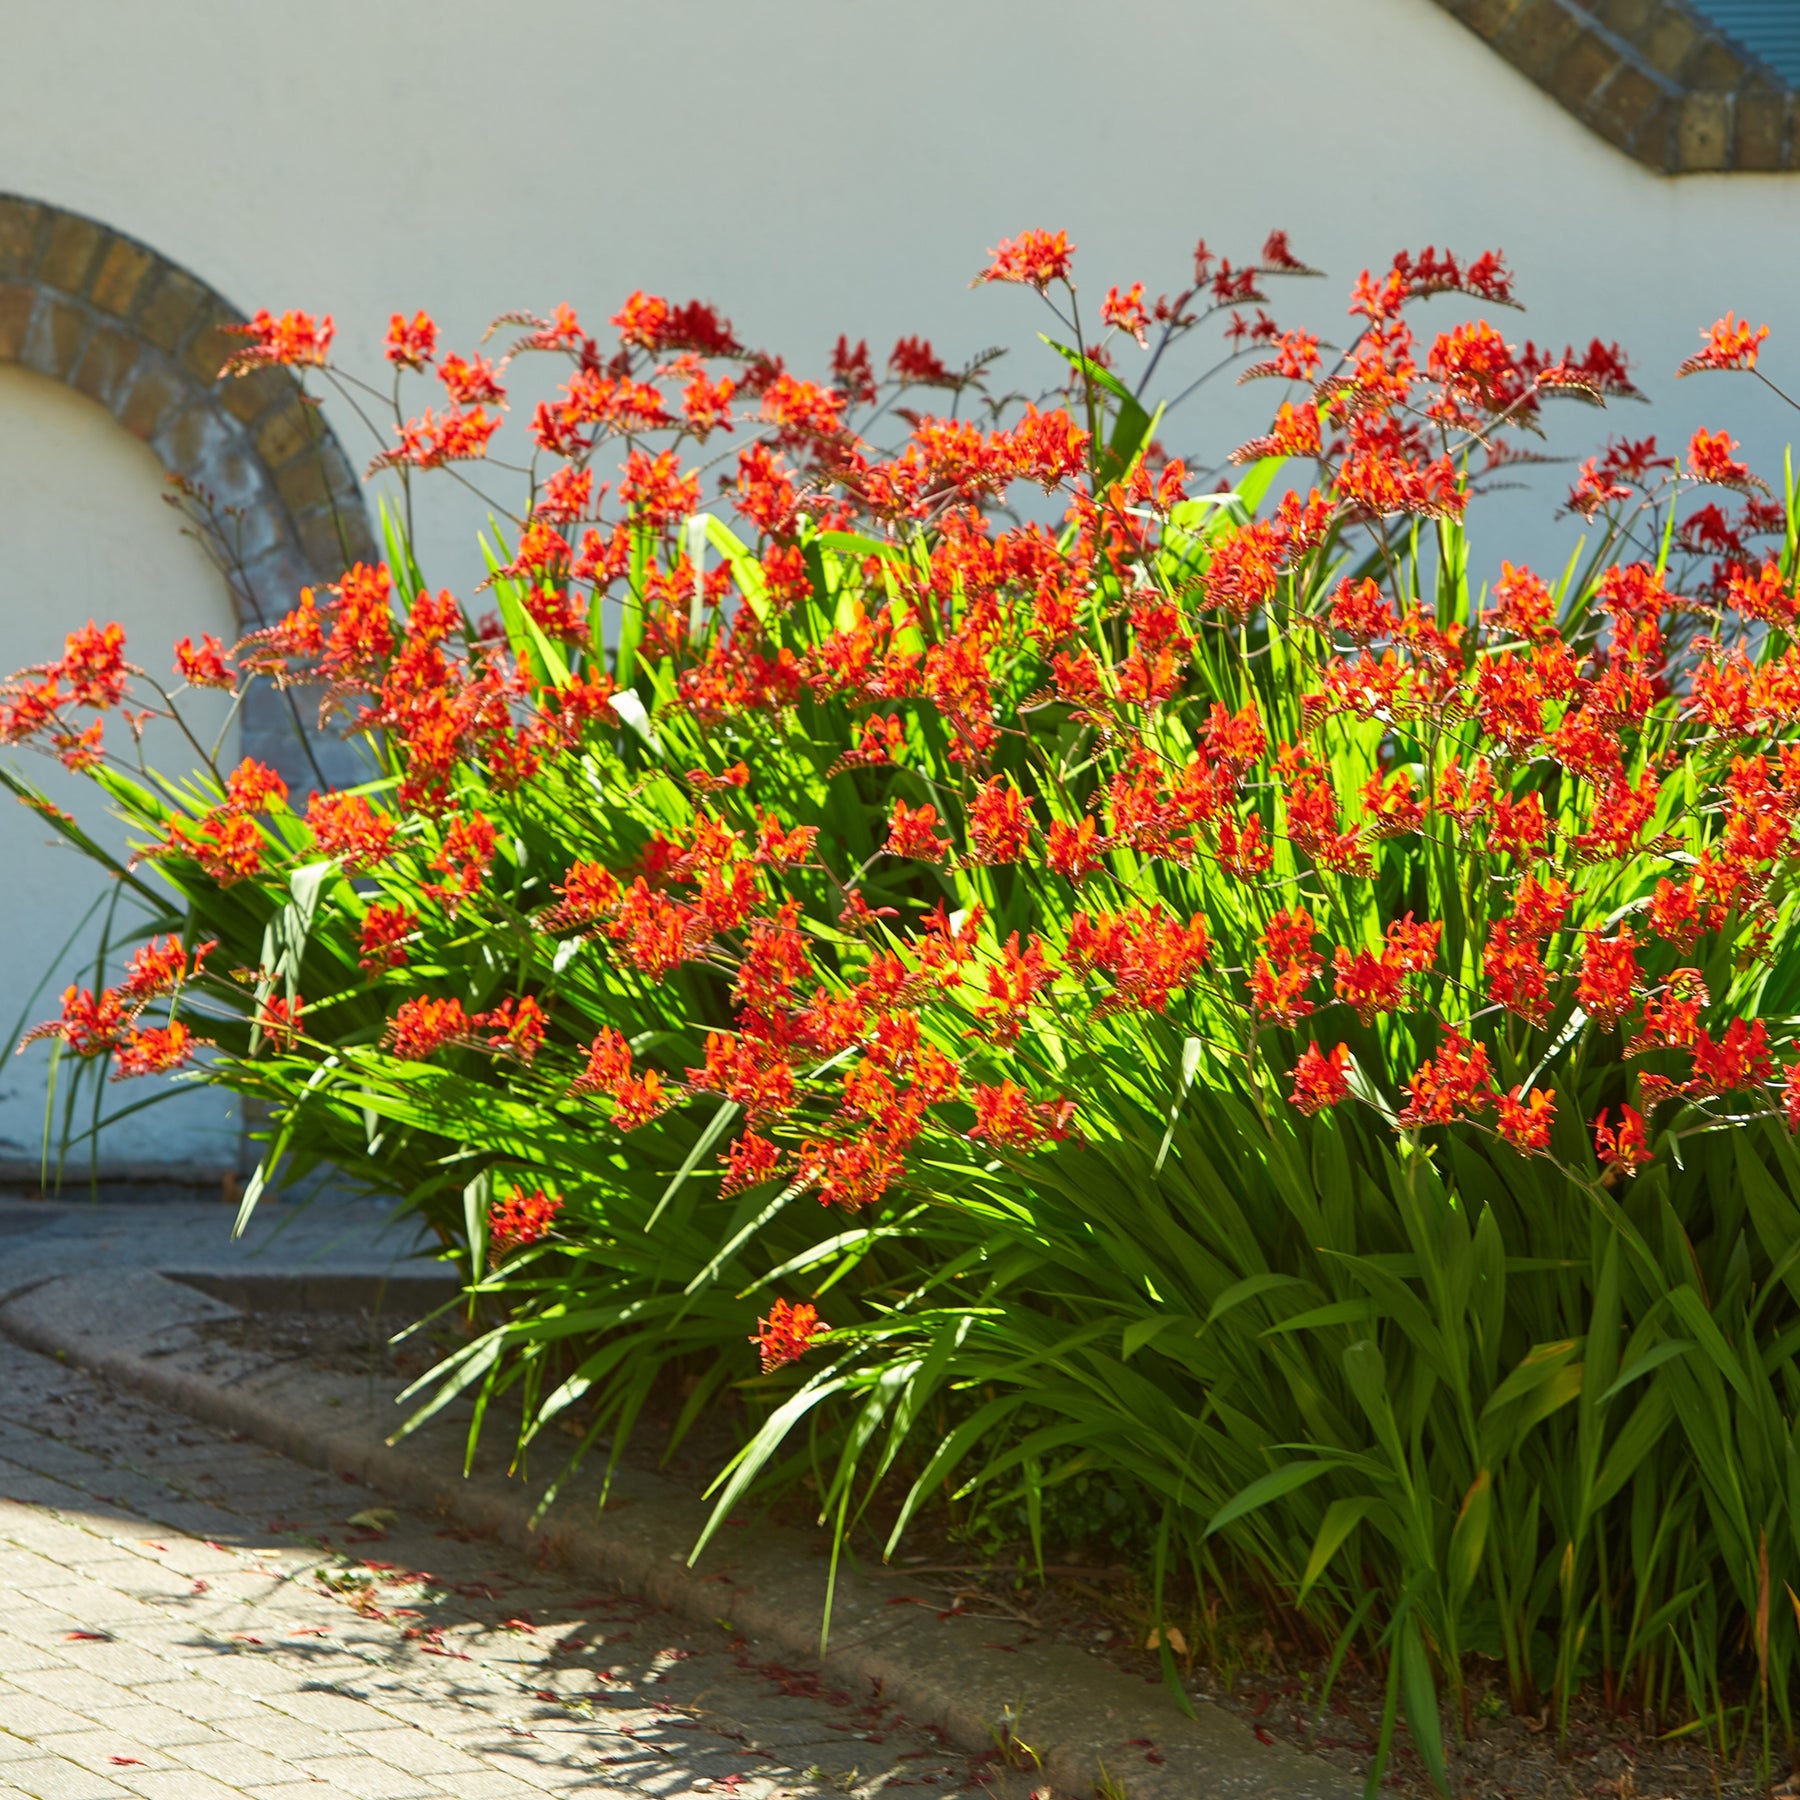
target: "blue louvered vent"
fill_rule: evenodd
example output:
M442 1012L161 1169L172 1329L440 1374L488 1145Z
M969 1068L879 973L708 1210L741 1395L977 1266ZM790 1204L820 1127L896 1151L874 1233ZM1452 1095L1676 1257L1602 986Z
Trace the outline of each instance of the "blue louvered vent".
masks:
M1692 0L1695 10L1705 15L1744 49L1757 56L1791 84L1800 87L1800 0Z

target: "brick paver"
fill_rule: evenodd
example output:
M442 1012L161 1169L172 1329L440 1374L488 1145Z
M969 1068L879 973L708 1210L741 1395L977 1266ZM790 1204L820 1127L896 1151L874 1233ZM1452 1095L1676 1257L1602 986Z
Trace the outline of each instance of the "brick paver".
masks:
M728 1624L701 1633L641 1601L572 1589L567 1578L476 1538L406 1514L352 1525L379 1497L223 1436L0 1340L0 1794L35 1800L428 1800L543 1800L543 1795L736 1796L744 1800L988 1784L997 1772L961 1758L872 1696L831 1693L813 1672L768 1664Z

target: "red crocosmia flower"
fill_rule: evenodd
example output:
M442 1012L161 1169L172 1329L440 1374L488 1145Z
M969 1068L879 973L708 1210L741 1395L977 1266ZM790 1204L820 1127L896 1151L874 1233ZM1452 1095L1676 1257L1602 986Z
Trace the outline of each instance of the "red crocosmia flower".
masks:
M439 331L434 321L421 309L409 322L402 313L395 312L391 318L384 349L386 359L397 365L420 370L433 356Z
M994 477L1001 482L1010 479L1034 481L1048 492L1085 468L1090 437L1062 408L1042 413L1028 403L1024 417L1007 433L994 435L990 449Z
M547 1015L538 1001L530 995L505 998L498 1007L474 1016L471 1023L488 1031L487 1045L490 1050L509 1052L527 1064L533 1060L543 1042L547 1026Z
M197 1039L184 1022L176 1020L163 1027L130 1030L114 1050L114 1080L121 1080L145 1075L171 1073L187 1065L203 1040Z
M1304 991L1325 967L1314 948L1315 923L1304 907L1275 913L1263 932L1263 950L1252 969L1248 983L1251 999L1258 1013L1272 1023L1290 1028L1314 1008Z
M211 634L203 634L200 646L196 649L190 637L184 637L175 644L175 673L190 687L231 688L236 674L225 660L222 642Z
M833 384L851 407L872 403L877 397L877 388L871 354L866 340L861 340L852 348L846 335L840 334L832 353L830 364Z
M1069 241L1066 231L1029 230L1012 239L1004 240L989 253L992 261L971 286L995 281L1014 282L1035 286L1041 293L1055 281L1067 281L1075 248Z
M328 314L316 317L303 311L290 310L277 317L262 308L247 323L224 328L251 341L246 348L234 353L223 366L221 375L239 375L264 365L310 366L325 365L334 331L333 317Z
M1147 909L1135 908L1116 914L1074 915L1066 941L1069 967L1078 974L1100 969L1111 976L1115 990L1102 1001L1102 1010L1125 1009L1164 1011L1175 991L1193 981L1210 954L1210 937L1204 916L1195 912L1186 923L1165 915L1160 903Z
M1754 572L1734 562L1728 566L1725 581L1725 602L1748 618L1792 630L1797 602L1791 582L1784 576L1779 562L1763 563Z
M1375 581L1367 578L1357 581L1345 577L1332 595L1330 619L1333 628L1362 643L1393 632L1397 622L1393 609L1383 597Z
M100 720L96 720L79 733L69 732L53 733L50 740L51 746L65 767L78 772L91 770L104 760L103 742L104 728Z
M1263 824L1260 816L1253 815L1240 826L1231 816L1222 816L1217 823L1219 865L1240 880L1250 880L1268 872L1273 862L1273 849L1264 842Z
M1421 831L1425 824L1425 811L1410 774L1402 769L1385 783L1379 770L1363 785L1360 796L1366 815L1366 827L1376 839L1385 839Z
M1016 1043L1026 1015L1054 979L1055 969L1047 960L1041 940L1034 936L1022 950L1018 932L1013 932L1000 950L996 961L985 969L986 1000L977 1007L975 1016L987 1035L998 1044Z
M502 422L498 415L490 416L483 407L435 414L431 409L395 428L400 444L372 460L369 473L403 463L426 470L454 462L485 458L490 441Z
M704 357L727 357L741 355L743 349L729 325L710 304L695 300L673 306L665 299L635 291L609 321L619 332L622 345L658 352L687 350Z
M1769 336L1769 327L1765 324L1753 327L1736 319L1734 313L1729 312L1699 333L1704 341L1702 350L1684 361L1677 369L1678 377L1705 370L1750 370L1755 368L1760 346Z
M785 441L809 438L833 438L841 431L845 397L832 390L783 372L764 389L761 399L762 418L780 428L779 436Z
M936 353L929 341L921 337L903 337L897 341L888 361L888 372L903 385L955 386L957 378Z
M1442 924L1434 921L1415 921L1410 911L1403 918L1390 922L1386 929L1383 957L1407 974L1419 974L1428 971L1437 955L1442 936Z
M1654 818L1659 798L1659 784L1654 769L1647 769L1636 789L1618 772L1607 777L1596 799L1588 830L1574 834L1570 842L1579 850L1623 859L1634 852L1643 829Z
M1316 335L1299 329L1279 333L1270 341L1275 352L1273 358L1258 362L1245 369L1240 379L1273 378L1291 381L1311 381L1318 370L1320 359L1320 341Z
M389 1024L384 1040L385 1047L402 1060L423 1061L448 1043L468 1037L470 1023L461 1002L453 997L442 999L420 996L402 1002Z
M1317 459L1322 452L1318 409L1310 400L1300 404L1282 403L1269 433L1244 443L1231 452L1230 460L1238 465L1269 458Z
M1398 1116L1397 1122L1402 1129L1452 1123L1458 1116L1481 1111L1494 1101L1491 1063L1486 1048L1447 1026L1437 1056L1425 1060L1407 1085L1411 1103Z
M1548 843L1548 825L1539 794L1532 790L1517 800L1505 795L1494 795L1487 817L1487 835L1490 848L1510 855L1522 862L1529 862L1542 854Z
M606 1093L616 1094L621 1085L631 1076L632 1054L627 1040L613 1027L603 1027L592 1041L585 1070L569 1089L572 1094Z
M1293 1105L1308 1116L1335 1106L1345 1098L1349 1090L1350 1053L1347 1045L1340 1042L1327 1055L1316 1042L1304 1048L1290 1076L1294 1084L1290 1098Z
M426 883L422 891L454 913L461 904L479 892L496 853L497 833L491 821L477 811L452 819L430 867L446 878L440 883Z
M591 470L565 464L554 470L546 480L533 508L533 520L569 523L591 516L596 500Z
M1492 924L1483 951L1482 973L1490 999L1536 1026L1546 1023L1551 1009L1550 972L1540 954L1538 936L1522 930L1515 922L1502 919Z
M1771 1079L1772 1065L1765 1023L1760 1018L1747 1022L1741 1018L1732 1020L1717 1043L1701 1028L1693 1049L1694 1075L1684 1091L1698 1099L1739 1090L1757 1090Z
M321 854L340 858L348 869L366 870L391 856L397 824L392 816L376 810L364 796L345 793L320 794L315 791L310 795L305 821Z
M303 588L296 606L265 633L255 634L265 644L269 654L284 661L306 660L322 654L325 642L322 618L313 588Z
M781 1165L781 1154L776 1145L752 1131L745 1131L728 1146L721 1188L721 1197L728 1197L743 1190L758 1186L774 1177Z
M1725 432L1711 433L1702 428L1696 431L1689 445L1686 460L1688 474L1692 479L1709 484L1741 489L1762 485L1750 474L1748 466L1734 459L1731 453L1738 448L1738 443Z
M621 883L611 871L598 863L578 862L573 864L563 882L553 889L561 898L560 903L539 918L540 929L561 930L576 926L592 925L602 919L618 905L623 893Z
M490 1207L487 1216L488 1248L490 1256L497 1260L514 1250L538 1242L552 1229L564 1206L562 1197L539 1187L529 1192L516 1187Z
M506 390L497 379L498 371L488 360L479 356L471 360L451 352L438 364L438 374L453 405L459 409L485 404L498 404L504 400Z
M0 743L14 744L26 742L49 730L57 721L67 700L55 678L21 681L9 688L0 685Z
M66 636L64 656L47 673L67 686L69 699L78 705L103 710L119 704L124 697L129 671L124 659L125 633L117 622L100 627L91 622Z
M708 937L704 923L694 911L652 890L642 876L633 882L605 929L608 936L624 945L627 957L644 973L656 979L697 955Z
M1526 1097L1521 1086L1499 1096L1497 1126L1501 1135L1523 1153L1530 1154L1548 1151L1550 1129L1555 1113L1554 1091L1533 1088Z
M971 1138L1010 1148L1023 1148L1035 1143L1044 1131L1039 1110L1023 1089L1007 1079L997 1084L975 1084L970 1093L977 1120L969 1134Z
M1555 599L1548 587L1530 568L1503 562L1501 576L1493 589L1494 606L1483 611L1482 619L1491 629L1534 640L1554 630L1556 614Z
M935 836L938 817L935 806L928 802L911 809L903 799L896 798L886 848L887 854L932 862L941 862L951 847L949 839Z
M1610 1108L1602 1109L1595 1121L1594 1131L1596 1155L1602 1166L1619 1169L1628 1177L1650 1159L1650 1148L1644 1118L1631 1105L1621 1105L1620 1122L1616 1130L1607 1124Z
M185 980L198 976L208 953L216 947L216 940L210 940L197 946L190 961L179 937L171 935L159 941L153 937L135 951L130 960L123 991L134 999L141 1000L175 990Z
M704 371L696 371L683 387L681 397L683 417L692 430L703 437L718 429L731 431L735 428L730 405L738 383L728 377L711 380Z
M374 903L369 908L360 927L359 966L368 974L403 965L408 960L404 942L418 927L419 919L402 905Z
M1661 996L1653 994L1645 999L1640 1030L1627 1047L1626 1055L1635 1056L1654 1048L1683 1048L1695 1046L1701 1037L1700 1013L1710 998L1699 970L1685 968L1673 971Z
M877 1134L857 1139L809 1139L802 1145L797 1180L804 1186L818 1186L821 1205L838 1205L853 1211L874 1203L906 1172L903 1158Z
M1287 830L1291 844L1325 868L1351 873L1367 873L1369 865L1357 831L1341 831L1336 794L1329 780L1311 768L1296 771L1287 793Z
M276 771L252 758L244 758L230 773L227 779L227 808L246 814L267 813L285 805L287 800L287 784Z
M800 496L775 453L765 444L751 444L739 453L735 490L737 511L765 534L784 537L794 535Z
M73 1055L88 1059L112 1050L126 1030L137 1009L128 1012L122 990L106 988L96 996L93 990L71 986L64 990L60 1018L37 1025L21 1039L19 1049L44 1037L58 1037Z
M779 1297L774 1302L767 1317L759 1319L757 1332L749 1341L758 1346L763 1374L767 1374L797 1360L805 1353L819 1333L830 1330L829 1324L821 1319L815 1307L809 1304L792 1305Z
M1613 938L1605 938L1597 929L1585 933L1582 965L1576 993L1580 1003L1602 1028L1610 1030L1632 1003L1642 975L1633 952L1639 941L1629 929L1622 926Z
M226 806L191 822L176 817L170 823L166 852L193 858L221 888L261 873L266 842L253 819L241 811Z
M1338 997L1352 1006L1364 1024L1372 1024L1379 1013L1395 1010L1400 1004L1404 972L1399 966L1364 949L1353 953L1340 946L1336 956L1336 990Z
M331 629L324 647L324 669L331 674L354 677L366 676L394 650L396 638L392 609L393 582L386 564L358 563L351 567L331 589L337 600L331 610Z
M970 853L976 862L999 864L1015 862L1024 854L1029 844L1031 802L1009 782L997 777L982 784L968 810Z
M1791 1132L1800 1132L1800 1060L1788 1066L1784 1072L1782 1095L1783 1110Z
M297 995L290 999L281 995L271 994L263 1002L257 1012L255 1022L268 1046L278 1054L284 1053L293 1047L301 1032L301 1023L305 1008L302 999Z
M1134 337L1142 347L1147 344L1146 329L1151 317L1144 301L1143 283L1133 282L1131 289L1123 291L1116 285L1110 288L1102 303L1101 315L1103 324Z
M619 499L653 530L675 523L694 513L699 505L699 473L682 471L678 454L672 449L655 454L633 449L628 456L619 488Z
M1060 651L1051 659L1052 673L1058 697L1066 702L1073 703L1099 699L1103 692L1101 671L1091 652L1083 649L1079 652Z
M1270 1023L1290 1028L1313 1010L1313 1002L1304 994L1317 970L1312 962L1290 961L1277 964L1263 955L1257 959L1248 979L1248 989L1257 1013Z
M1649 909L1650 924L1655 933L1683 951L1690 947L1702 930L1702 919L1692 885L1678 886L1666 877L1658 880Z
M800 866L810 860L814 852L818 836L818 828L813 826L784 827L775 813L762 814L759 820L754 860L780 871Z

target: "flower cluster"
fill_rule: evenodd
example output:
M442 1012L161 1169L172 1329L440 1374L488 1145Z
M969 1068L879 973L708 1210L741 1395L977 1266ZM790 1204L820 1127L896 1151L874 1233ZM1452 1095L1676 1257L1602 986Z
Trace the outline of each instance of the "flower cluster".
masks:
M130 957L124 982L98 990L71 985L63 992L60 1016L31 1029L20 1041L19 1050L43 1038L57 1038L71 1055L84 1060L111 1058L114 1079L173 1072L186 1067L209 1040L197 1036L177 1014L185 988L203 975L208 955L218 946L211 940L199 944L190 951L173 935L146 940ZM165 1024L143 1025L144 1012L154 1004L167 1009Z
M1171 1038L1215 1081L1321 1116L1355 1098L1410 1134L1468 1130L1596 1181L1650 1160L1660 1111L1680 1130L1744 1109L1800 1117L1789 1025L1707 992L1696 969L1767 957L1800 841L1800 669L1792 561L1748 552L1771 519L1729 437L1699 432L1680 461L1625 445L1584 468L1578 510L1608 519L1623 550L1574 593L1509 563L1484 606L1456 611L1408 585L1411 533L1454 547L1471 495L1557 396L1634 393L1616 345L1550 354L1473 320L1418 339L1416 306L1451 291L1511 307L1511 278L1496 256L1405 255L1355 284L1344 348L1258 313L1273 278L1307 272L1278 233L1248 265L1197 249L1192 283L1171 297L1114 286L1101 320L1154 359L1215 313L1246 375L1290 388L1240 462L1306 465L1267 507L1195 492L1098 344L1065 348L1071 382L1016 405L909 337L889 357L887 385L976 395L967 411L889 414L867 345L840 344L825 384L744 347L713 307L632 294L604 346L563 306L492 361L441 352L429 317L395 315L386 353L398 371L442 381L450 407L401 418L381 463L410 471L486 457L514 358L559 357L567 378L532 417L533 483L490 581L500 612L486 621L386 565L357 565L236 645L179 646L185 681L313 686L389 772L369 791L313 795L297 820L278 776L252 761L218 774L216 803L175 815L153 849L217 885L281 881L304 859L336 863L348 965L382 996L381 1053L408 1063L449 1058L629 1139L696 1102L733 1122L709 1165L726 1196L778 1182L856 1212L931 1186L925 1168L1081 1151L1097 1068ZM123 705L131 672L117 627L89 628L0 694L0 734L83 765L105 754L70 715ZM71 993L53 1031L79 1055L116 1051L122 1070L173 1065L192 1045L137 1029L144 993ZM1074 248L1060 231L1003 242L980 278L1071 302ZM330 319L259 314L236 365L329 366ZM508 996L409 977L417 945L450 974L482 934L521 948ZM330 1031L326 1006L266 1000L257 1025L271 1046L301 1057ZM501 1202L489 1224L496 1248L541 1237L559 1203L540 1191ZM1765 509L1728 520L1713 501L1672 521L1685 560L1661 557L1643 521L1721 486ZM1763 336L1726 318L1687 367L1753 369ZM758 1338L770 1368L803 1350L817 1315L779 1302ZM1557 1086L1588 1044L1607 1045L1610 1087L1572 1095ZM597 1029L561 1029L554 994L610 995ZM1060 495L1061 531L1008 510L1024 488ZM712 436L740 434L704 514Z
M767 1316L758 1320L758 1329L751 1341L759 1347L763 1373L769 1373L796 1360L808 1349L816 1336L830 1328L810 1303L792 1304L778 1297Z
M563 1198L540 1187L528 1192L516 1188L490 1207L486 1218L489 1252L496 1261L514 1250L536 1243L552 1229L564 1205Z

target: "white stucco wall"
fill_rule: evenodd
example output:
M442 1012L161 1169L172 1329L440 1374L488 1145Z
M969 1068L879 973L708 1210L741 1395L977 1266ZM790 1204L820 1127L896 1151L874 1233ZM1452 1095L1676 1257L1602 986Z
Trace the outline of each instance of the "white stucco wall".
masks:
M124 624L128 658L167 678L174 638L208 630L229 640L234 630L228 592L200 548L179 533L177 517L163 502L164 476L154 456L95 403L46 378L14 367L0 367L0 671L48 660L62 653L64 633L92 617ZM65 984L93 985L100 921L94 920L81 950L63 947L92 904L110 891L109 879L60 841L43 821L4 793L0 808L0 1034L17 1022L55 1016ZM220 1093L179 1092L101 1133L99 1155L105 1164L231 1166L237 1158L230 1100ZM10 1037L0 1053L0 1165L32 1162L43 1144L49 1054L43 1043L14 1056ZM2 755L115 849L124 849L128 834L97 805L92 784L44 758L0 750ZM173 767L185 752L171 726L154 724L144 733L147 760ZM150 1083L108 1086L102 1103L106 1113L145 1096ZM207 695L191 714L216 732L223 715L216 695ZM137 915L125 904L117 910L115 932L129 933ZM85 1144L70 1165L77 1183L88 1167ZM109 741L129 743L121 722L109 718ZM85 1099L77 1115L84 1132L94 1117Z
M1039 324L1029 294L966 289L986 247L1027 224L1069 228L1095 297L1114 279L1174 284L1197 235L1240 254L1278 224L1332 279L1300 291L1297 308L1335 327L1353 273L1402 246L1504 247L1532 310L1508 328L1557 341L1616 335L1637 353L1667 439L1729 416L1754 451L1777 459L1791 425L1766 395L1670 377L1699 327L1730 306L1777 326L1770 362L1800 372L1800 331L1787 333L1800 224L1800 176L1657 177L1604 145L1428 0L1150 0L1112 11L1078 0L659 0L544 0L519 16L440 0L310 0L302 13L223 0L175 0L156 8L87 0L10 0L8 106L0 117L0 185L79 209L147 240L242 304L332 309L346 350L374 366L388 311L427 306L463 345L499 309L571 299L597 321L632 287L717 298L748 338L819 363L839 329L885 349L900 332L925 331L952 353L1023 338ZM347 445L363 444L353 420L337 419Z
M1800 176L1656 177L1596 139L1428 0L1147 0L1112 10L1081 0L544 0L518 15L444 0L311 0L300 10L228 0L8 0L6 109L0 110L0 186L83 212L142 239L245 306L333 311L345 355L374 371L388 312L427 307L464 350L499 310L572 300L595 325L634 287L719 301L745 336L817 371L838 331L868 337L880 357L900 333L924 332L951 358L1001 340L1028 346L1042 319L1028 293L967 287L988 246L1028 225L1065 226L1080 246L1079 275L1095 301L1111 281L1178 286L1197 236L1240 258L1279 225L1330 280L1282 290L1281 317L1337 331L1353 274L1402 247L1504 248L1531 311L1504 319L1510 335L1556 342L1616 336L1633 352L1656 409L1561 415L1558 444L1585 453L1610 428L1682 442L1696 424L1728 424L1768 469L1800 422L1746 382L1672 380L1699 327L1730 307L1776 327L1767 365L1800 381L1800 322L1795 305ZM467 587L476 578L475 511L446 483L424 512L428 574ZM1506 555L1561 562L1547 508L1503 501L1476 552L1485 569ZM1249 426L1241 410L1216 431L1197 413L1166 437L1217 452ZM333 423L359 460L369 444L341 409ZM193 624L218 597L196 580Z

